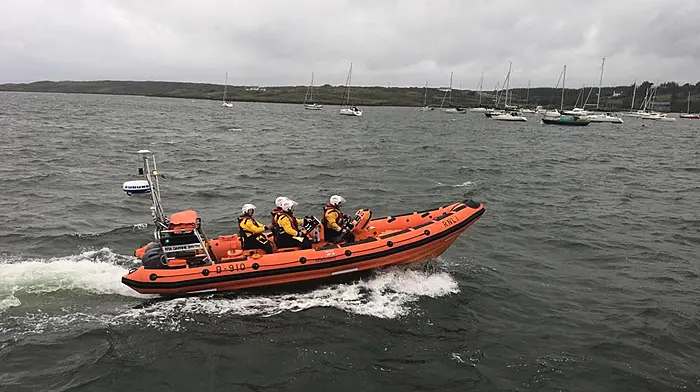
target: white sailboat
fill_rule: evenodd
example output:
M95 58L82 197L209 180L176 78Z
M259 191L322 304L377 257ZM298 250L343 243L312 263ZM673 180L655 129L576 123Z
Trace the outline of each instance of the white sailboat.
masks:
M314 73L312 72L310 85L307 89L306 95L304 99L304 108L308 110L321 110L323 107L323 105L317 104L314 102L313 97L314 77Z
M427 98L428 86L428 82L426 82L425 85L424 101L423 106L419 109L422 111L431 111L435 109L427 104Z
M611 113L601 114L589 115L588 118L591 122L601 122L617 124L621 124L624 122L620 117L612 115ZM602 84L604 68L605 58L603 58L601 68L596 106L596 110L599 110L599 106L602 88ZM585 102L584 105L585 108Z
M495 114L490 117L491 119L501 121L510 121L523 122L527 121L527 118L523 116L521 112L515 111L510 111L503 113L499 114Z
M691 93L690 88L689 86L687 105L687 110L686 114L680 114L679 118L686 119L700 119L700 114L696 113L690 113L690 109Z
M501 92L502 90L500 86L500 81L497 81L495 86L494 89L494 108L491 108L487 109L483 112L486 117L489 118L494 115L503 114L504 112L503 110L497 109L498 105L500 101Z
M449 95L449 99L448 104L450 107L442 110L446 113L453 114L464 114L466 113L466 109L459 107L452 107L452 103L451 99L452 93L452 86L453 72L451 72L449 89L448 90L443 97L440 108L442 109L444 105L445 98Z
M656 94L658 89L658 85L652 88L650 95L645 102L644 111L639 118L646 120L652 120L665 122L669 122L676 121L676 118L670 117L665 113L661 113L653 111L656 98ZM649 111L646 111L647 106L649 107Z
M504 114L508 114L509 111L517 110L517 107L509 105L509 81L511 73L512 67L512 62L509 62L509 68L504 80L502 87L504 88L498 89L498 82L496 89L497 89L496 96L495 104L493 109L488 109L483 113L487 118L491 118L494 116L499 116ZM504 109L498 109L501 97L504 97Z
M520 111L524 114L535 114L536 112L537 111L529 108L524 108ZM529 102L529 93L531 82L531 80L529 80L528 83L527 88L525 105L527 106Z
M645 92L645 96L638 110L634 112L634 106L636 97L636 93L638 88L637 84L637 80L635 79L632 98L630 112L622 114L625 116L639 118L648 115L646 108L649 101L649 88Z
M482 107L482 102L483 82L483 70L479 81L479 100L478 107L469 109L470 112L474 112L481 113L486 112L486 108Z
M232 108L233 106L233 104L232 103L227 101L227 96L228 74L226 71L224 90L224 92L222 100L222 107Z
M512 95L509 88L509 84L512 67L512 62L509 62L509 69L504 83L506 87L505 91L504 110L501 112L492 112L490 118L494 120L503 121L515 121L522 122L527 120L518 109L516 106L511 105Z
M355 116L362 116L363 112L355 106L351 106L350 101L350 90L352 71L352 64L351 62L346 83L346 92L344 92L345 99L343 101L343 105L342 104L339 113L340 115ZM347 107L342 107L342 106L346 106Z

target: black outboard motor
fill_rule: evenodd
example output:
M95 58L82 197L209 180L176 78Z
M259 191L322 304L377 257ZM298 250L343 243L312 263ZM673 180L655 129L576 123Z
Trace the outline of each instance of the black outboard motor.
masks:
M164 251L161 245L157 243L152 243L146 250L144 254L141 259L143 267L150 269L168 268L166 256Z

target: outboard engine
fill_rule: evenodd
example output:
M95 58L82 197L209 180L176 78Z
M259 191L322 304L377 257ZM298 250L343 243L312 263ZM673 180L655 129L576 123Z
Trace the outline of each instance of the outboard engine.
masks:
M168 268L167 260L165 252L160 244L156 243L152 243L146 250L141 259L143 267L150 269Z

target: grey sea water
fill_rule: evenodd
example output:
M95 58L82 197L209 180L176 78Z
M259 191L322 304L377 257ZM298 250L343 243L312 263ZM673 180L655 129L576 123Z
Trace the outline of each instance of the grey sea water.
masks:
M408 108L366 108L362 118L339 117L330 106L317 113L294 105L236 103L232 111L213 101L85 95L0 93L0 370L0 391L355 391L359 390L600 391L700 390L699 238L700 220L700 122L657 123L628 118L623 125L600 124L571 128L540 125L535 118L526 123L498 123L479 114L451 115ZM123 194L121 182L135 178L140 148L156 151L160 169L168 176L162 183L165 210L197 209L210 236L234 232L241 204L252 201L265 216L281 193L298 200L301 214L319 214L328 196L338 192L348 200L348 209L369 208L378 215L402 213L469 198L485 203L488 212L437 260L408 268L382 270L365 277L295 289L162 299L137 295L119 281L133 263L132 250L151 239L148 199Z

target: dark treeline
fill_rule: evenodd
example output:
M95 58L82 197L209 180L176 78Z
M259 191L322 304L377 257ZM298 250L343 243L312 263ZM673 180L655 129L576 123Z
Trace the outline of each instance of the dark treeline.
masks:
M26 84L0 84L0 91L107 94L221 100L223 96L223 85L198 83L140 81L42 81ZM425 90L421 87L352 87L351 95L353 104L368 106L422 106ZM302 103L308 87L297 86L267 87L263 90L251 90L241 86L228 87L228 100L235 101L289 103ZM673 81L659 85L655 109L660 111L685 112L687 108L687 101L689 90L691 94L691 112L700 112L700 83L680 85ZM561 90L548 87L536 87L528 91L524 88L512 89L512 105L532 107L539 105L547 107L560 107ZM600 110L619 111L630 110L633 91L633 85L601 88ZM590 96L588 87L582 95L580 89L569 89L565 91L564 106L571 109L575 104L580 108L588 96L586 108L595 108L598 89L594 87ZM326 105L338 105L342 99L344 87L324 85L314 88L315 102ZM479 103L479 91L453 89L452 94L452 106L474 107ZM444 106L448 106L449 98L445 91L429 87L427 99L428 105L439 107L444 102ZM647 81L638 85L634 109L639 108L647 90L653 84ZM495 91L483 91L482 96L482 107L493 107L495 102Z

